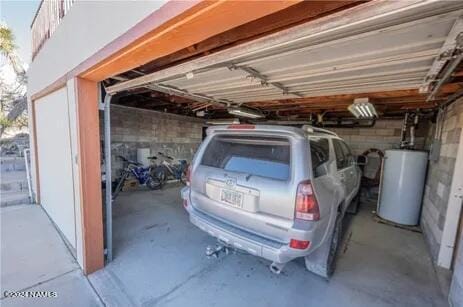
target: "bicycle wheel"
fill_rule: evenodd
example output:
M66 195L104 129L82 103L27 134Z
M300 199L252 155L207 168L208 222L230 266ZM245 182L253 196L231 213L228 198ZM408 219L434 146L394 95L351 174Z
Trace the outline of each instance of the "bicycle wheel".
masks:
M161 188L162 184L160 180L158 178L151 176L147 179L146 186L152 190L156 190Z
M117 185L112 194L112 200L113 200L117 197L119 193L122 189L122 187L129 174L128 172L123 172L117 184Z
M153 176L151 177L157 178L161 185L161 186L164 185L167 180L168 174L166 168L162 166L155 168L153 174Z

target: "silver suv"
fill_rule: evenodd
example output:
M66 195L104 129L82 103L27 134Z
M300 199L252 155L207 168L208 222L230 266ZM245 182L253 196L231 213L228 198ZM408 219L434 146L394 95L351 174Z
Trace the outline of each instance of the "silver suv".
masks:
M242 250L271 261L270 269L278 274L287 262L299 257L304 257L307 269L327 278L333 273L337 249L341 234L342 220L347 208L358 194L361 172L349 148L341 138L329 131L308 126L300 128L282 126L242 125L208 127L206 138L199 148L191 165L188 184L182 191L183 202L193 224L218 239L221 245Z

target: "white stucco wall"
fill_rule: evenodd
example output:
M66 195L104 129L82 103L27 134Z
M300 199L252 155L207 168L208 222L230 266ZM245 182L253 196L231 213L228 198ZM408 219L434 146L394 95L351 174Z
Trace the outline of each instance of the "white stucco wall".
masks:
M75 79L70 79L65 86L37 100L36 105L38 155L31 157L32 162L39 164L40 196L40 203L53 221L58 227L72 248L78 263L83 267L82 223L81 214L78 148L77 113L75 86ZM35 191L37 186L36 178L34 174L32 177ZM56 116L57 114L62 115L50 121L50 116ZM31 167L35 175L35 166Z
M151 1L77 1L61 22L53 35L44 45L32 63L28 72L29 77L28 92L33 94L51 84L83 62L88 58L134 26L163 5L167 0L155 0Z
M39 177L40 183L40 200L41 204L50 217L58 227L71 246L75 249L77 245L76 234L76 216L75 207L79 205L75 202L73 169L69 104L67 94L67 86L37 100L36 105L36 118L38 150ZM50 120L50 115L58 115L62 115Z

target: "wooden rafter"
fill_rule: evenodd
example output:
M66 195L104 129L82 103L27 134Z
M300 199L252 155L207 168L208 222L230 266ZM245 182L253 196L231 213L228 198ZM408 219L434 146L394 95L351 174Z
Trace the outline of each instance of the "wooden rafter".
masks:
M347 112L347 107L352 103L355 98L368 97L381 113L385 114L393 112L403 112L410 109L431 109L436 107L445 100L446 97L463 88L463 83L452 83L444 86L441 91L440 96L435 100L431 102L426 102L426 95L418 93L418 89L388 91L368 93L336 95L315 97L295 98L283 100L262 101L252 102L244 105L259 109L269 114L276 114L285 116L298 115L306 115L312 113L337 113L341 115ZM226 113L225 106L217 105L189 99L182 97L174 96L152 90L148 92L135 93L135 95L123 95L120 100L119 104L148 109L158 109L167 110L171 112L193 115L197 111L206 109L213 112L217 116L222 116Z

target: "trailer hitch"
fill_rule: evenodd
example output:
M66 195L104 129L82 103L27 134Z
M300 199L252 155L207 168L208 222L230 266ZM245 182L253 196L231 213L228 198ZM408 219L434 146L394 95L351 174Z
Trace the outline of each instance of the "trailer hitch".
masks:
M205 252L207 257L210 258L212 257L217 258L219 257L221 253L225 253L225 255L228 255L230 253L230 249L228 246L218 243L214 246L212 246L210 245L206 247L206 252Z

